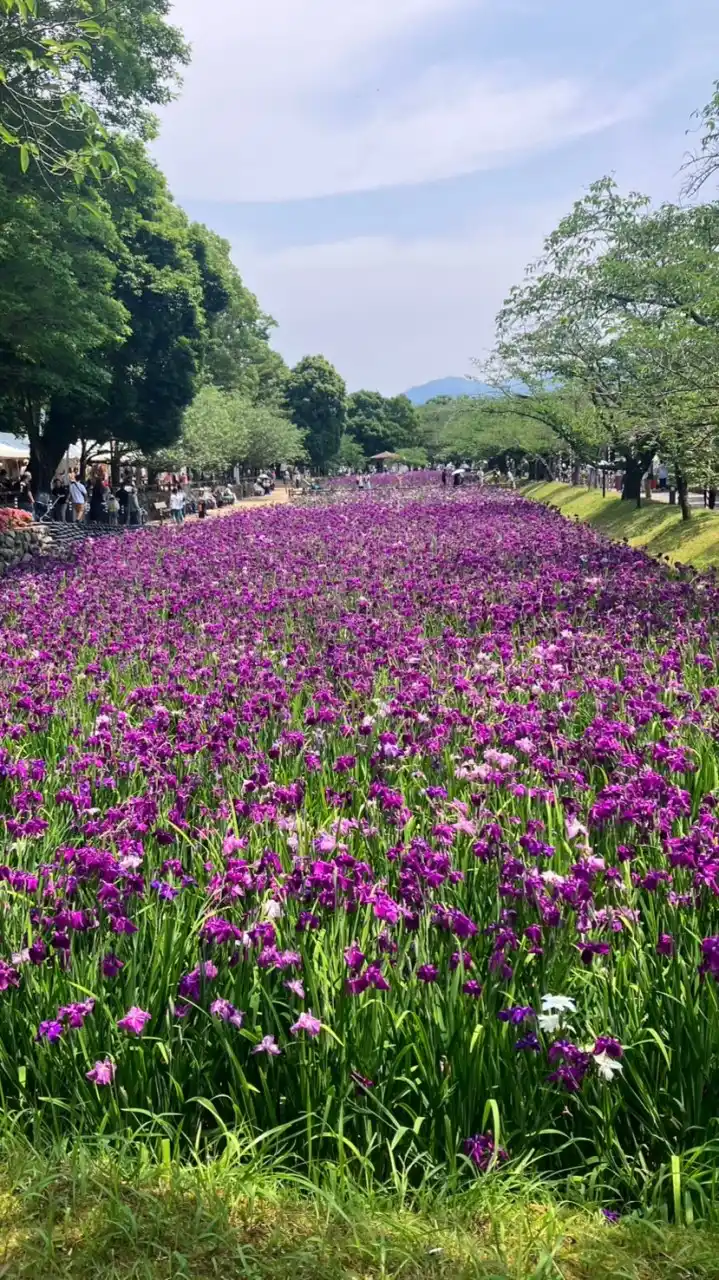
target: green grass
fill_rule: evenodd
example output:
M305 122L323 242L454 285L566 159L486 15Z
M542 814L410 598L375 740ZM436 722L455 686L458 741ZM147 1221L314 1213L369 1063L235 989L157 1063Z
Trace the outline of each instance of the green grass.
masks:
M490 1176L459 1198L408 1205L399 1191L394 1195L329 1194L275 1174L223 1164L192 1168L90 1159L77 1150L69 1158L46 1161L28 1153L0 1167L0 1275L5 1280L212 1280L450 1280L708 1280L719 1276L719 1232L705 1228L669 1227L663 1223L630 1219L610 1226L597 1211L558 1202L536 1184L508 1184Z
M639 511L633 503L623 503L615 492L602 498L601 492L552 482L528 485L523 490L524 496L560 510L567 517L580 519L617 541L625 540L655 556L667 556L671 561L689 564L701 569L719 566L719 512L693 511L690 521L683 523L679 508L657 503L646 503Z

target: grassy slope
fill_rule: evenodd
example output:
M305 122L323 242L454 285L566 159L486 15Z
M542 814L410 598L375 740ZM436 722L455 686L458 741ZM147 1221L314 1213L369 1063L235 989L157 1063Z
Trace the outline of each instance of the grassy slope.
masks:
M491 1177L464 1198L410 1212L392 1201L366 1197L339 1203L324 1195L299 1191L273 1177L252 1175L218 1165L209 1170L150 1170L120 1173L116 1163L40 1165L36 1158L0 1172L0 1276L7 1280L136 1280L240 1280L490 1280L715 1280L719 1273L719 1232L634 1222L611 1226L597 1213L553 1205L545 1198L515 1189L511 1194Z
M625 539L633 546L641 547L654 556L662 556L703 569L719 565L719 512L694 511L689 522L682 522L679 508L657 503L644 505L640 511L631 503L622 503L615 493L603 499L600 491L590 491L558 483L529 484L523 490L525 496L556 508L569 517L578 517L617 541Z

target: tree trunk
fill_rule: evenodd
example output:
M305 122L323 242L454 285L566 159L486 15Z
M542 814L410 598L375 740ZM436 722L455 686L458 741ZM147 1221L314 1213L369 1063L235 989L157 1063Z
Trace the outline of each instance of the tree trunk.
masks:
M623 501L635 501L637 506L641 506L642 477L644 469L641 462L635 458L626 458L622 492L621 497Z
M33 492L35 497L42 493L50 493L52 481L70 441L44 429L37 415L31 412L27 419L27 431L30 448L30 469Z
M45 416L29 407L28 420L28 435L31 451L31 471L35 496L42 492L49 492L53 478L67 449L78 438L72 413L52 404Z
M688 485L686 478L681 473L677 472L677 493L683 521L688 521L691 516L691 509L689 504Z
M121 445L115 440L110 440L110 481L113 491L119 487L120 479Z
M716 495L717 491L716 488L710 488L708 491L708 505L709 509L714 510L716 506Z

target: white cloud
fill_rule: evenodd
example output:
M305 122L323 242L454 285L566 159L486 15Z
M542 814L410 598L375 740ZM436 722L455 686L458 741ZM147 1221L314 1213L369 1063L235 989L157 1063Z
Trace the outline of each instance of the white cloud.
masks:
M505 158L598 130L636 110L636 102L627 98L603 99L577 79L533 76L524 65L480 65L476 54L429 65L409 79L398 72L398 57L449 18L477 8L477 0L243 0L215 0L208 6L193 0L176 0L173 13L193 44L193 58L180 99L163 113L162 134L155 150L178 197L223 201L278 201L439 180L499 164Z
M494 318L506 293L541 247L542 236L556 222L557 209L526 208L526 218L514 225L481 227L466 236L399 241L389 237L366 237L264 253L248 243L233 245L234 255L246 281L281 325L276 343L291 364L307 353L321 352L341 370L351 389L368 386L390 395L435 377L471 372L471 358L486 356L493 342Z

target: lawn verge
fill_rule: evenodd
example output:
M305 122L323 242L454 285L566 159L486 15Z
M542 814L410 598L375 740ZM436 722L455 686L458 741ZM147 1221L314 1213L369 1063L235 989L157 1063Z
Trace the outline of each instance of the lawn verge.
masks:
M719 1231L704 1227L682 1228L631 1218L613 1225L596 1209L562 1204L539 1185L487 1177L465 1194L446 1200L419 1197L411 1208L399 1190L394 1196L354 1192L345 1186L331 1194L280 1174L218 1162L200 1167L129 1165L115 1159L93 1159L76 1148L71 1158L53 1161L27 1155L0 1167L0 1275L6 1280L170 1280L236 1280L400 1280L618 1280L712 1280L719 1275Z
M525 497L557 509L566 516L580 519L616 541L626 540L630 545L640 548L657 557L664 556L675 562L690 564L700 569L707 569L719 565L719 513L702 510L694 511L689 522L683 522L678 508L656 503L647 503L639 510L631 503L623 503L617 495L612 493L603 498L601 492L554 482L528 485L522 489Z

